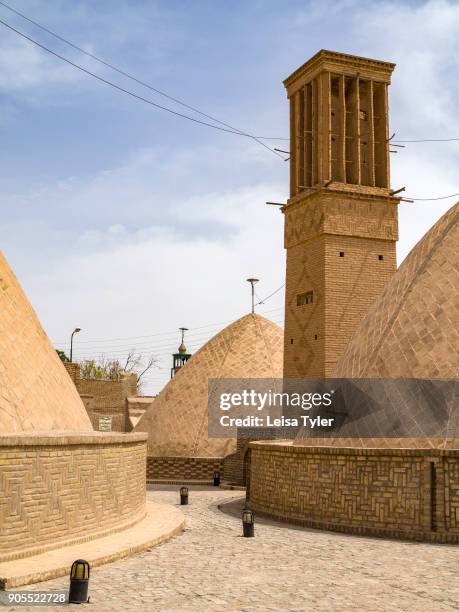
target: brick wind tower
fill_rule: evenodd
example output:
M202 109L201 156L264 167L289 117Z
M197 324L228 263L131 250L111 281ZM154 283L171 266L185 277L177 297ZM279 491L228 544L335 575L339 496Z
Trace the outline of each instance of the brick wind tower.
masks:
M332 377L337 361L342 354L355 328L396 269L397 211L398 198L391 196L389 170L388 86L395 64L321 50L284 81L290 103L290 198L284 208L285 220L285 247L287 251L284 353L284 378Z

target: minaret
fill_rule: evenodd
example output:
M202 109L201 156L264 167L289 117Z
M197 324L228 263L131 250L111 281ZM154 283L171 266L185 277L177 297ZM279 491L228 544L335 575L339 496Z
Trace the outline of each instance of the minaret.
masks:
M184 332L189 330L186 328L182 327L178 329L181 331L181 343L178 349L178 353L173 354L173 366L171 369L171 379L175 375L180 368L186 363L191 356L187 351L186 347L184 343Z
M284 353L284 377L330 377L356 326L396 269L397 207L399 199L391 196L389 170L388 86L395 64L322 50L284 81L290 103L290 198L284 208L285 220L285 247L287 251Z

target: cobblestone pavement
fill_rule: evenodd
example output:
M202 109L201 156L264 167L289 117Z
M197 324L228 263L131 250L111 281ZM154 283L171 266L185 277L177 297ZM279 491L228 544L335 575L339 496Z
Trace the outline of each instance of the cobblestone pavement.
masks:
M345 535L291 527L259 519L255 524L256 538L243 538L240 518L220 511L215 505L241 496L239 492L190 487L190 505L182 507L187 517L187 529L182 535L158 547L126 560L95 568L92 572L90 583L90 604L83 609L106 611L144 610L165 612L183 610L199 612L235 610L242 611L336 611L359 610L371 612L387 611L432 612L459 610L459 547L394 541ZM163 487L147 493L153 500L173 504L178 502L178 487ZM68 589L68 577L21 588L25 590ZM28 606L9 610L38 610ZM68 606L45 609L68 611Z

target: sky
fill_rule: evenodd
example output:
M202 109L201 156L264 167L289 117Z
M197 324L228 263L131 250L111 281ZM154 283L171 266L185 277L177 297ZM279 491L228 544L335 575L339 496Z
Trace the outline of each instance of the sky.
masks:
M284 283L283 216L276 207L264 205L266 201L285 202L288 197L288 163L251 139L217 130L174 116L102 83L39 48L0 24L0 245L55 346L68 352L70 334L75 327L82 328L74 343L74 360L99 357L123 359L130 350L157 357L157 367L147 373L143 393L157 394L170 377L171 356L180 342L178 327L187 327L186 345L192 353L224 326L250 311L249 275L257 277L257 302L276 291ZM459 94L459 2L446 1L248 0L115 0L9 0L10 6L77 45L169 95L250 134L279 138L288 137L288 105L282 81L321 48L396 62L390 92L390 128L399 140L459 138L458 98ZM459 146L457 142L410 143L391 156L391 187L406 187L406 195L416 198L438 197L459 192ZM105 67L34 26L0 5L0 19L71 61L137 95L204 121L208 120ZM399 209L398 263L456 200L452 199L402 204ZM283 290L257 306L257 312L283 325ZM287 140L265 140L266 145L289 149Z

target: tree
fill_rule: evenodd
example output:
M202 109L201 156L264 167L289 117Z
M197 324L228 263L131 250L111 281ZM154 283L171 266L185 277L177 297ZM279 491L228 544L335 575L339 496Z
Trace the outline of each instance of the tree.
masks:
M70 360L67 356L64 351L58 350L56 348L56 353L57 353L62 362L70 362Z
M158 367L158 359L152 354L144 358L141 353L137 353L135 349L131 349L128 354L125 360L121 362L117 359L111 359L102 355L97 359L86 360L80 363L80 370L82 378L87 379L114 380L119 380L121 375L135 373L137 376L137 389L140 394L142 382L142 378L152 367Z

